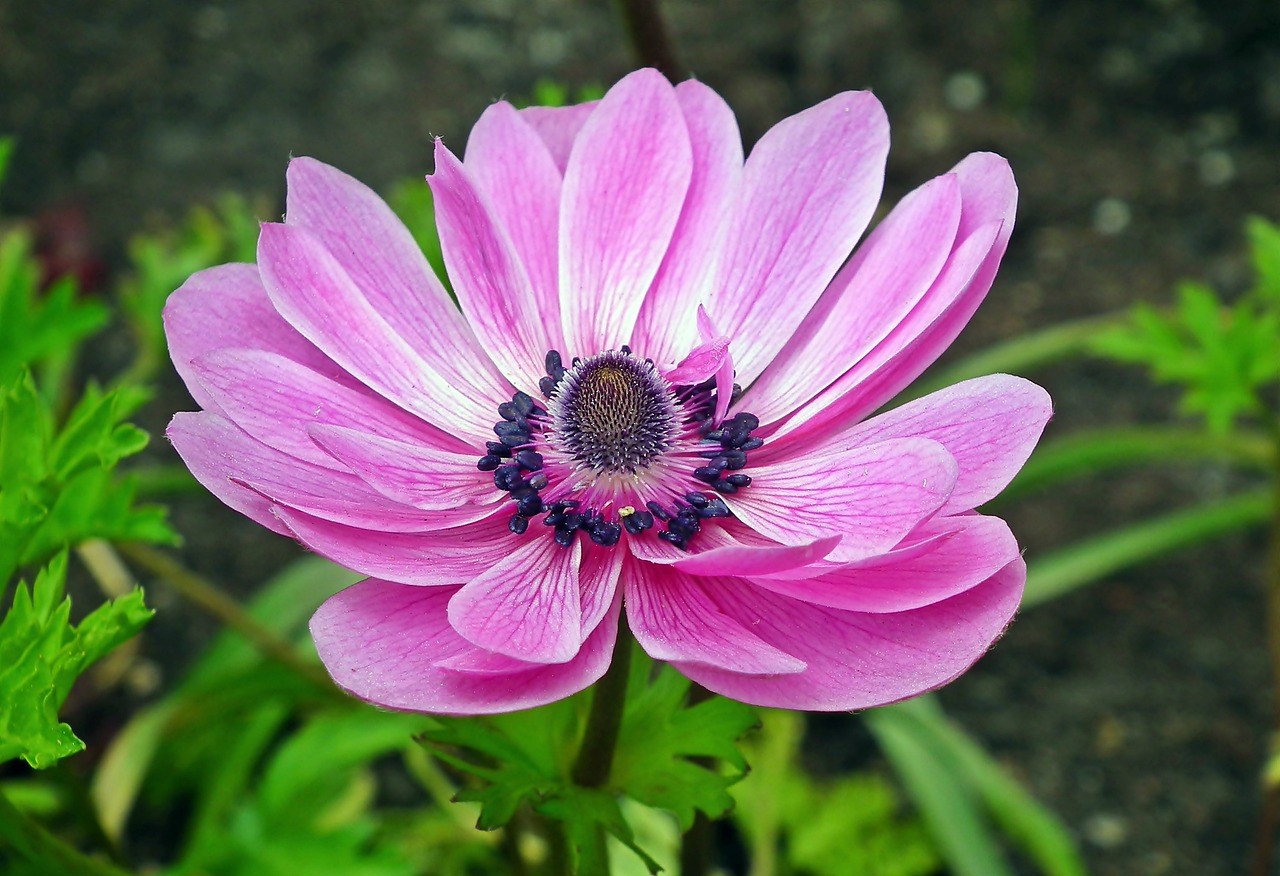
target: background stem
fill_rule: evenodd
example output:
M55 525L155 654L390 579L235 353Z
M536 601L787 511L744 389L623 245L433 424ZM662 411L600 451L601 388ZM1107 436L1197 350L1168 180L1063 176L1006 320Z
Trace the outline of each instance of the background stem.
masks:
M642 66L654 67L664 74L673 84L689 78L689 71L679 60L659 5L659 0L619 0L624 21L636 55Z

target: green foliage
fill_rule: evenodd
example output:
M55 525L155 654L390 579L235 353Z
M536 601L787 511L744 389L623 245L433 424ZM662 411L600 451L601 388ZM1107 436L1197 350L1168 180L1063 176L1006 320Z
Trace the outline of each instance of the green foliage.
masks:
M141 589L98 607L78 625L70 624L70 600L64 597L66 554L59 554L40 573L31 589L19 582L10 608L0 625L0 763L20 756L32 766L43 769L85 747L68 725L58 722L57 713L76 678L95 661L139 631L153 613L143 605Z
M743 747L752 765L752 773L732 790L737 804L732 817L747 841L754 872L822 876L922 876L936 872L941 860L918 818L904 814L902 803L889 782L877 774L868 772L820 781L805 773L799 761L805 719L799 714L772 710L764 713L762 731L744 739Z
M0 582L6 581L20 565L41 563L58 550L92 537L169 543L177 539L166 523L163 508L134 506L131 480L117 476L114 470L120 460L143 449L148 436L124 420L146 400L147 392L131 386L105 393L90 385L61 428L56 427L50 406L41 398L30 375L23 372L8 385L0 386Z
M1177 306L1166 312L1142 304L1135 308L1128 324L1102 334L1096 342L1096 351L1119 360L1147 365L1156 379L1184 387L1180 405L1183 413L1203 416L1212 431L1220 434L1231 430L1242 416L1270 416L1262 392L1280 379L1280 230L1259 218L1249 223L1253 262L1257 278L1256 286L1231 305L1222 302L1214 290L1202 284L1187 281L1177 288Z
M32 252L32 238L25 230L13 229L0 236L0 386L9 386L24 368L63 371L76 353L79 343L102 328L108 320L108 312L100 303L82 298L74 280L69 277L58 279L47 289L40 289L41 272Z
M658 669L636 647L627 701L607 790L576 787L570 777L573 758L578 749L590 692L536 709L482 718L436 718L438 727L421 735L437 758L473 777L476 783L460 792L457 799L480 803L479 828L489 830L508 824L523 806L562 823L578 849L590 849L590 835L600 827L634 851L656 872L657 863L639 848L619 805L618 794L672 812L686 830L698 809L713 819L724 815L734 803L727 789L745 773L746 762L732 743L756 722L753 710L743 704L717 698L690 705L687 701L691 682L666 665ZM719 760L730 767L726 774L710 762Z
M229 262L255 262L260 216L267 212L262 206L235 195L228 194L219 199L214 207L196 206L182 224L170 231L134 236L129 243L131 270L119 286L119 299L125 316L138 343L135 362L126 378L137 381L150 376L166 359L166 344L161 316L167 297L193 274L209 267Z
M998 828L1048 876L1085 876L1085 867L1066 828L1016 782L983 749L945 716L934 698L927 696L867 713L868 724L919 810L947 865L956 876L1004 876L1013 872L1003 853L994 828Z

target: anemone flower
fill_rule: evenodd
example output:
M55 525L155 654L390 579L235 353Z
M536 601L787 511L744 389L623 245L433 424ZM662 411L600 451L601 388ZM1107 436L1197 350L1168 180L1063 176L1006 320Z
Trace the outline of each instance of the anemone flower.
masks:
M461 714L496 713L544 704L591 686L609 667L622 617L643 650L711 690L756 705L840 711L894 702L940 686L966 670L1004 630L1020 601L1026 570L1007 524L972 511L1000 491L1026 460L1051 413L1047 393L1017 376L981 377L876 414L951 343L988 291L1012 229L1017 189L1004 159L979 152L907 195L854 250L879 201L890 134L881 104L869 92L842 93L775 125L745 157L732 111L710 88L643 70L623 78L599 102L564 108L489 106L471 132L463 161L438 140L430 183L452 299L403 225L372 191L339 171L306 157L289 163L286 220L262 225L256 264L228 264L194 274L170 299L164 316L174 362L202 411L176 414L167 434L195 476L231 508L368 578L324 602L310 624L319 655L337 683L358 697L392 709Z

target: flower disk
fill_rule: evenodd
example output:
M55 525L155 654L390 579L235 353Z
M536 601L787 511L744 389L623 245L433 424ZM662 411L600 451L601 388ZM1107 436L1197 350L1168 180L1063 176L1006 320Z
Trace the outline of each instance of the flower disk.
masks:
M571 457L578 467L588 469L599 475L635 475L673 446L676 437L678 408L674 392L650 360L642 360L622 351L608 351L584 360L577 360L556 386L548 406L551 419L547 437L548 443Z

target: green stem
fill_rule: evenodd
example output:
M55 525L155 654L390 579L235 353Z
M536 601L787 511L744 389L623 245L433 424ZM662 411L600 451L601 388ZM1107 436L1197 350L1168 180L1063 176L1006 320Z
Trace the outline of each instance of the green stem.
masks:
M596 683L580 749L571 771L571 777L574 784L584 788L603 789L608 783L625 708L633 642L624 618L620 623L620 629L611 664L605 675ZM584 875L609 872L605 830L602 825L597 824L585 841L587 846L579 849L579 872Z
M624 712L633 643L625 620L621 620L618 639L609 669L595 686L590 710L584 732L582 744L571 772L573 784L588 788L602 788L607 784Z
M341 696L325 672L318 666L303 659L291 644L260 623L242 607L211 582L191 571L165 553L137 543L122 543L117 546L120 553L158 577L189 601L241 635L267 658L289 669L299 676L313 683L322 691L332 691L335 696Z
M8 847L13 849L19 857L44 868L46 872L57 873L61 876L128 876L125 872L106 861L83 854L64 843L11 804L4 795L0 793L0 848Z

